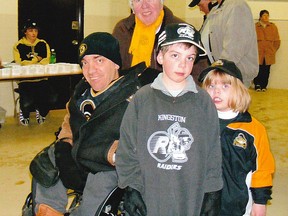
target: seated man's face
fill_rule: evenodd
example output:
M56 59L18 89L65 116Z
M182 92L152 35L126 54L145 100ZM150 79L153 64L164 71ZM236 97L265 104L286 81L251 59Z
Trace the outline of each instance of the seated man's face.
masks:
M118 72L119 66L113 62L109 59L103 56L94 54L92 55L85 55L82 60L82 66L83 74L87 81L90 85L94 91L101 91L108 87L108 86L111 82L119 77L119 73Z

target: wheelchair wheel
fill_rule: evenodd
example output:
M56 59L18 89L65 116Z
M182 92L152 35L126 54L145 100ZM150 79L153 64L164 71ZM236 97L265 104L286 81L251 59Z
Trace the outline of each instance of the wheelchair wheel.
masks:
M123 197L124 193L124 189L120 189L119 187L115 187L106 198L103 202L102 204L97 211L95 216L125 216L124 203Z
M70 199L71 201L69 205L68 207L67 205L67 212L63 215L68 215L79 206L82 200L82 192L73 191L69 191L67 194L69 200Z
M35 201L34 203L36 191L35 193L36 186L36 183L34 179L32 177L31 188L32 190L31 191L26 198L24 204L22 208L22 216L35 216L34 209Z
M32 203L33 201L32 196L32 192L30 192L26 198L25 202L22 208L22 216L34 216L33 211Z
M35 212L34 211L35 207L36 183L34 179L32 177L32 190L28 195L25 200L24 204L22 208L22 216L35 216ZM79 192L71 190L72 191L67 192L68 199L72 200L71 201L69 206L67 206L67 209L65 214L64 212L64 216L68 216L71 212L79 206L81 201L82 201L82 192Z

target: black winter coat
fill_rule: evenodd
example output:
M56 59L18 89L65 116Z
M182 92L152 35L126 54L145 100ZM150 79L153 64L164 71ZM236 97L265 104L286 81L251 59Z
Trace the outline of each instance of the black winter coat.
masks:
M69 104L70 118L70 124L73 136L73 141L72 156L80 168L87 172L90 172L94 174L100 171L104 171L115 170L115 166L108 161L108 156L115 140L119 140L120 134L120 125L125 111L131 98L140 87L144 85L152 82L159 72L153 69L146 68L145 63L141 63L124 72L125 75L104 92L110 95L104 99L96 108L88 121L76 105L77 100L85 90L90 88L89 84L83 79L76 87Z

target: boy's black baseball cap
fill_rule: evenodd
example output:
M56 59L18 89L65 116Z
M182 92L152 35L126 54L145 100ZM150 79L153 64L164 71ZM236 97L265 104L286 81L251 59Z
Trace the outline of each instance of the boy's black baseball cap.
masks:
M171 45L176 43L183 42L189 43L194 45L198 48L199 56L203 56L206 55L206 51L203 46L202 46L200 33L195 29L195 27L189 24L185 23L175 23L171 24L168 24L165 28L163 32L159 35L158 42L158 50L162 47L167 45Z
M235 77L243 82L243 80L241 72L234 62L224 59L219 59L219 60L214 62L212 65L205 69L201 72L198 78L198 81L202 83L204 80L206 76L211 70L215 70L216 69L228 74L234 77Z
M23 26L22 31L22 32L26 32L26 30L30 28L33 29L38 29L39 31L39 27L36 22L30 19L26 20Z

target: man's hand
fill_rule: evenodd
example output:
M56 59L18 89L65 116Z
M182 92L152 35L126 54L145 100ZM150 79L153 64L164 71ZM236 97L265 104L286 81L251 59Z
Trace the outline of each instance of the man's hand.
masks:
M125 189L124 198L124 206L126 211L132 216L146 216L147 214L146 206L139 191L136 190L130 187L128 187Z

